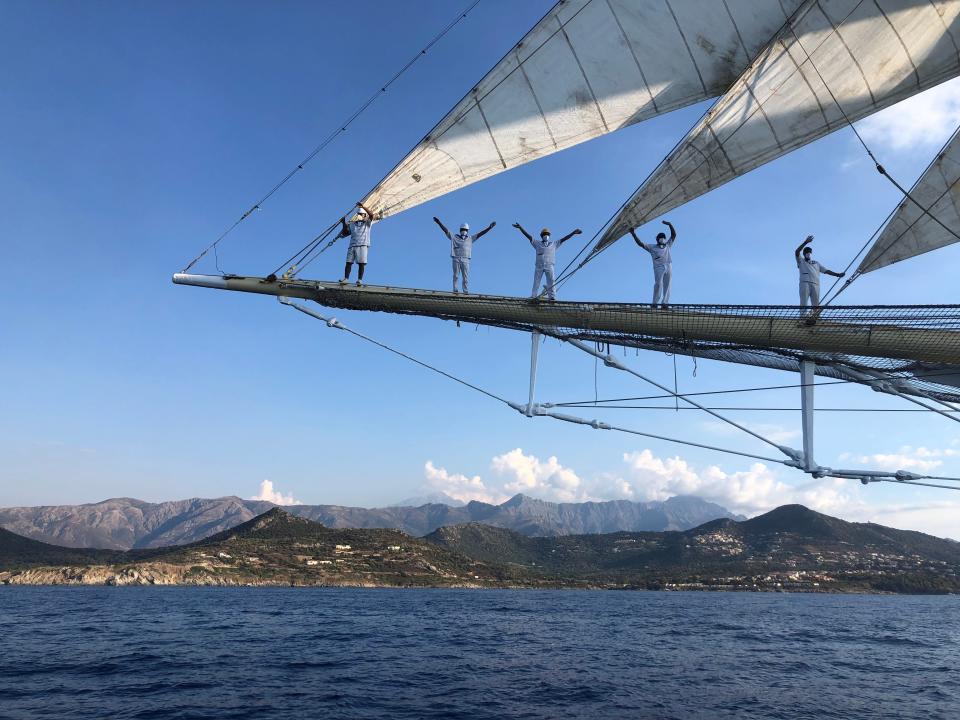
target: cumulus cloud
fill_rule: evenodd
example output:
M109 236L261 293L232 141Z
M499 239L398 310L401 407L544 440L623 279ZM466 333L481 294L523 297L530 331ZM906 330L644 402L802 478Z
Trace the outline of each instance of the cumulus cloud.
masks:
M785 444L800 437L800 430L787 428L781 425L770 423L747 423L740 423L745 427L777 444ZM730 437L736 436L747 437L741 430L726 422L715 420L701 423L705 430L719 436Z
M556 502L601 501L623 499L639 502L657 500L662 501L677 495L694 495L746 516L754 516L785 504L798 503L820 512L852 521L875 522L899 528L917 530L945 537L959 537L957 519L960 515L960 502L941 502L929 504L899 505L874 500L876 486L865 487L854 481L831 478L813 479L756 461L745 468L733 470L714 465L696 466L680 456L660 457L647 448L623 454L619 466L586 477L565 465L555 456L542 459L517 448L491 459L492 476L485 482L479 475L469 476L435 467L431 461L424 466L428 486L463 501L476 500L497 504L518 493ZM940 463L944 458L960 456L960 450L953 447L943 449L903 446L897 455L907 460L906 467L918 470L921 462ZM864 464L875 468L882 465L873 459L893 456L862 456ZM847 459L861 459L848 454ZM901 462L896 469L906 466Z
M443 467L438 468L430 461L426 461L424 468L426 482L429 488L442 492L455 499L464 502L475 500L490 503L500 503L508 498L500 492L488 489L478 474L471 477L458 473L450 473Z
M261 482L259 494L250 498L252 500L268 501L278 505L299 505L303 504L301 501L297 500L292 495L285 495L275 489L272 481L266 479Z
M951 448L941 449L931 449L921 446L915 448L905 444L896 453L864 455L857 455L850 453L844 453L840 455L840 459L846 461L854 461L869 469L890 470L888 471L904 470L928 473L942 466L945 458L956 457L960 452Z
M954 79L911 97L858 122L856 127L868 144L876 144L895 151L904 151L922 148L935 148L943 144L960 122L960 82Z
M728 472L713 464L699 470L680 457L658 458L648 448L641 451L624 454L623 459L627 466L627 480L638 500L664 500L675 495L694 495L723 506L734 512L751 516L784 504L799 503L822 512L833 513L852 510L860 505L855 495L849 491L849 484L835 479L809 480L797 486L781 479L776 472L763 463L755 462L745 470Z
M590 499L584 492L582 481L574 471L561 465L554 455L543 461L532 455L524 454L520 447L509 452L493 458L491 465L495 473L506 478L507 482L503 486L504 490L510 494L523 493L558 502L574 502Z

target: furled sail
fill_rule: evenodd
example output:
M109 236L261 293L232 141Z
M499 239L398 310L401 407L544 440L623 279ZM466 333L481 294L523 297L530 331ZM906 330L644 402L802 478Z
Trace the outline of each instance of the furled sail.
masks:
M956 132L909 192L917 203L905 198L880 234L858 268L860 274L872 271L914 256L957 242L960 231L960 132ZM929 214L922 209L929 209Z
M724 93L800 4L802 0L561 0L439 123L363 200L378 220L487 177L654 116Z
M595 254L630 230L743 174L846 125L846 118L855 121L960 73L960 0L806 0L756 60L627 202L591 252Z

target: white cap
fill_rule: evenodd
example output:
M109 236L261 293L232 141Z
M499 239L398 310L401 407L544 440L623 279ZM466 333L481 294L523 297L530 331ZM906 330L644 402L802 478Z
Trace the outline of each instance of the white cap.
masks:
M465 222L461 224L460 229L463 230L469 230L470 228L468 223Z

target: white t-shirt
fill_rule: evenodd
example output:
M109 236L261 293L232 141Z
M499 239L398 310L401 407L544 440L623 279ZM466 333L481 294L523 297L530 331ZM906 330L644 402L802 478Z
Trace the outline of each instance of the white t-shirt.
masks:
M654 244L644 244L643 247L652 256L653 263L654 270L665 269L672 265L671 252L671 248L674 240L669 240L664 247Z
M446 231L445 234L451 242L451 257L461 259L471 259L472 255L472 245L477 236L470 234L463 236Z
M812 283L818 285L820 281L820 272L825 268L815 260L808 261L801 256L797 258L797 263L799 271L799 281Z
M349 247L369 247L371 243L370 239L372 222L370 219L353 222L348 223L348 227L350 236L350 242Z
M540 239L531 239L530 242L536 252L536 263L537 267L545 267L555 264L555 255L557 242L551 237L545 240L541 237Z

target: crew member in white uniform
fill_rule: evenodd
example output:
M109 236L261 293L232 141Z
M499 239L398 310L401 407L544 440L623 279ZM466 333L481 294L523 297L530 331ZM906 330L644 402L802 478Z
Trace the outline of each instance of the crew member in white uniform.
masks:
M548 300L555 300L555 250L572 237L583 233L579 228L560 239L554 241L548 228L542 228L540 235L540 240L536 240L518 223L514 223L513 227L517 228L527 239L536 252L536 262L533 287L531 297L540 296L541 280L546 277L545 295Z
M360 286L363 280L371 240L372 214L362 203L358 201L356 213L350 218L349 225L345 217L341 219L342 228L337 238L350 236L350 243L348 247L343 278L339 283L344 284L349 281L353 263L358 263L358 277L356 285Z
M469 224L465 222L461 224L458 234L453 235L437 217L432 218L451 243L451 255L453 275L453 292L458 293L457 282L459 274L462 278L462 290L464 294L469 294L469 268L472 255L472 244L490 231L496 225L495 221L490 223L486 228L473 235L469 233Z
M812 248L807 245L815 238L810 234L795 250L795 257L799 273L799 290L801 307L811 306L815 308L819 306L820 285L820 272L839 278L845 277L845 273L838 273L828 269L816 261L812 259Z
M664 306L669 303L672 275L672 265L671 250L677 236L674 226L668 221L661 221L672 231L669 240L663 232L657 233L655 245L649 245L641 241L632 227L630 233L638 246L650 253L653 262L654 280L652 305L655 309L659 305Z

